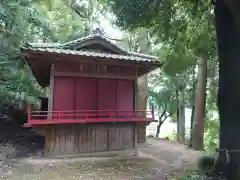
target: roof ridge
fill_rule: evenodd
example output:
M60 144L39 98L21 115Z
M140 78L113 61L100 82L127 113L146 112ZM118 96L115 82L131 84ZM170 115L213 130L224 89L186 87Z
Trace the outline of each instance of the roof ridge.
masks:
M126 55L134 56L151 59L157 59L158 57L153 55L141 54L142 53L132 52L127 50L123 48L119 45L113 42L112 41L112 40L105 36L99 33L95 33L87 36L76 39L65 43L32 43L28 42L26 43L27 47L38 48L55 48L64 49L68 50L67 47L72 46L73 46L78 43L82 43L88 40L94 39L95 38L99 38L106 42L117 49L122 53Z

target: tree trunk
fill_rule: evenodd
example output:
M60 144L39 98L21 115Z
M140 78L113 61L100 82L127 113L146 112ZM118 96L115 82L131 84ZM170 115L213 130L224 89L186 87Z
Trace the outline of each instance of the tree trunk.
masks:
M197 150L203 150L204 146L203 140L204 134L204 121L205 111L206 93L207 73L207 60L204 58L200 58L202 59L199 59L198 69L197 80L196 89L195 106L194 119L193 123L192 136L192 147Z
M239 137L240 133L240 94L240 79L239 81L240 73L240 63L239 59L240 53L240 36L239 29L236 28L236 21L234 22L233 14L227 4L229 1L221 0L217 0L215 3L215 8L216 28L218 44L219 62L219 83L218 100L218 104L220 120L220 149L222 153L219 154L218 162L216 168L217 171L223 171L226 176L228 180L240 180L240 151L239 153L240 145ZM226 157L226 153L228 153L230 158L226 166L223 166L225 161L224 156ZM231 150L239 150L236 152L231 152ZM229 151L223 150L225 149Z
M193 105L191 111L191 117L190 124L191 122L190 127L190 134L189 147L192 148L192 132L194 119L195 105Z
M136 84L136 90L135 109L138 110L146 110L147 108L148 89L148 76L147 74L138 78ZM146 128L147 124L143 122L144 123L137 123L137 130L138 134L137 138L139 143L145 143L146 141ZM136 114L140 117L145 117L146 115L146 114L142 112L140 112Z
M192 106L191 113L191 122L190 127L192 131L193 128L194 118L195 106Z
M159 136L161 127L163 123L161 122L163 121L159 121L158 125L157 126L156 136L158 139Z
M185 142L185 89L183 88L180 93L179 109L179 122L178 120L179 126L179 142L184 144Z
M177 137L176 138L179 143L180 141L180 127L179 118L180 120L179 116L180 112L179 111L179 92L180 91L176 90L176 95L177 109L177 136L176 134Z
M191 112L191 117L190 124L191 122L190 127L190 137L188 146L191 148L192 148L192 133L194 118L195 106L194 101L195 103L195 97L193 96L192 104L190 105L192 105ZM196 93L196 84L197 80L195 76L196 75L195 70L195 65L192 70L192 89L193 93L195 91Z

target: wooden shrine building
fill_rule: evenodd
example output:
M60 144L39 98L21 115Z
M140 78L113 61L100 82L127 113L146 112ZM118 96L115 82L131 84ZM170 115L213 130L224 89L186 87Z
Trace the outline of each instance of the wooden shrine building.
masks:
M49 87L50 91L49 97L42 99L42 108L36 112L29 105L28 112L28 122L23 126L31 127L36 129L45 136L45 155L53 156L115 151L136 149L140 132L137 127L141 125L145 128L147 124L155 120L153 110L149 111L137 108L136 103L138 97L136 96L137 86L137 79L141 76L159 67L160 64L156 57L134 53L125 50L110 41L99 32L96 32L89 36L69 42L60 44L27 43L21 48L25 55L27 62L38 82L43 87Z

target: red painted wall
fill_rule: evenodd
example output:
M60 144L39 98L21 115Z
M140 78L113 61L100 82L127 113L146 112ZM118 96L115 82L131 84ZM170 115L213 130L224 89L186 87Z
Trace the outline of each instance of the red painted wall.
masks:
M133 84L134 86L133 81L129 80L118 80L117 89L117 94L118 100L117 98L118 106L117 104L118 110L123 111L132 111L134 107L134 102Z
M53 110L56 111L79 110L109 110L132 111L134 108L134 85L133 80L127 80L105 79L83 78L59 77L54 77L54 95ZM113 112L113 116L117 115L122 116L128 113L118 112ZM102 111L99 115L104 113Z
M96 110L97 103L96 90L96 79L86 78L76 78L75 84L76 82L75 97L75 110ZM96 112L88 112L88 117L89 116L90 116L89 114L96 114ZM95 117L96 116L92 115L91 117Z
M53 106L54 110L58 111L61 110L74 110L74 79L65 77L55 77L54 80L54 97Z
M113 79L98 79L98 109L101 110L116 110L117 108L117 80ZM115 113L112 115L116 115Z
M61 77L54 77L54 90L53 107L53 111L61 111L74 110L74 80L73 78ZM57 114L53 114L53 116L57 116Z

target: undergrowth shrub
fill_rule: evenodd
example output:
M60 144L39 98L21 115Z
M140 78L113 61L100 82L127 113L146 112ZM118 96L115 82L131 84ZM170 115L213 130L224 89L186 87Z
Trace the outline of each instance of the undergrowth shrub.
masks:
M187 175L182 176L178 177L172 177L172 179L170 180L212 180L212 177L216 160L217 159L213 156L207 155L203 155L205 156L200 157L198 161L198 170L189 172L188 171ZM219 177L219 180L223 180L223 179Z

